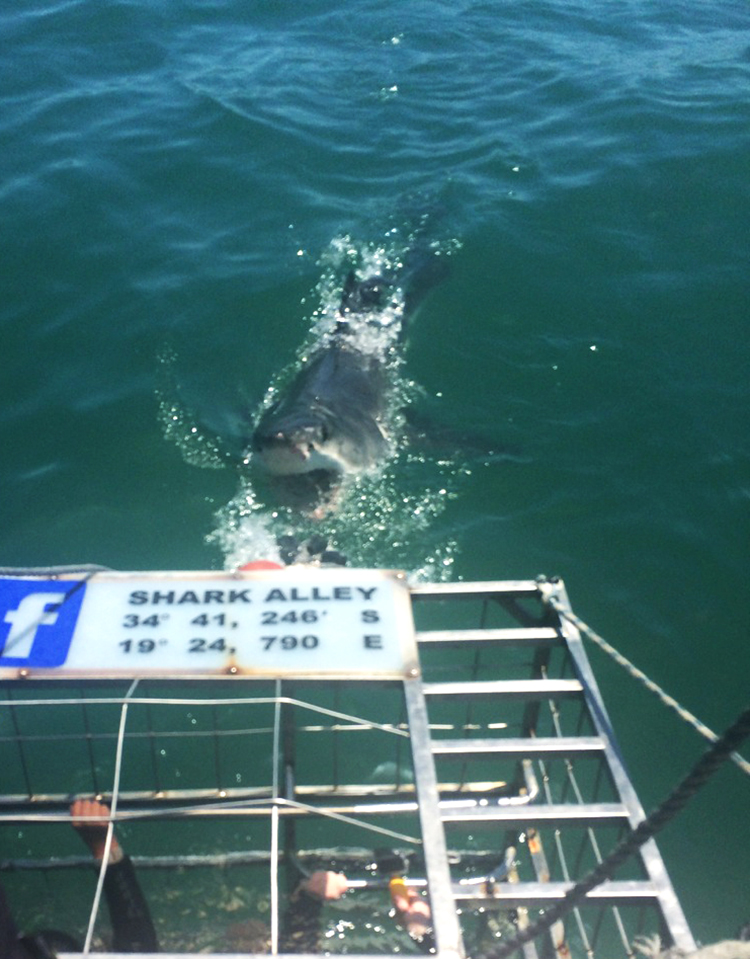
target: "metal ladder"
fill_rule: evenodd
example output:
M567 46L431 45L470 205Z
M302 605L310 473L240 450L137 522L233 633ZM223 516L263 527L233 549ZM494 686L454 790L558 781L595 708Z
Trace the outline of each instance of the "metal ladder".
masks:
M413 587L411 591L424 678L405 683L433 911L438 954L450 957L464 952L456 909L488 902L516 911L516 924L523 928L529 909L541 909L560 900L587 870L569 869L558 845L555 868L566 876L552 881L544 844L572 831L584 831L590 849L600 860L610 849L597 834L613 826L621 834L636 827L645 816L616 745L614 733L577 629L544 604L545 596L553 593L564 608L570 608L562 581L539 581L456 583ZM643 877L606 882L590 892L585 903L611 910L626 954L632 954L632 933L626 930L619 908L636 905L657 910L659 931L687 953L696 947L656 845L652 839L639 850ZM457 826L507 835L510 849L513 835L526 837L534 879L521 880L511 867L507 881L489 887L456 884L447 874L446 846ZM489 760L516 762L523 787L514 794L488 799L459 800L439 794L435 763L462 762L469 778L472 764ZM457 678L430 680L429 653L451 648L474 653L476 662L491 648L499 662L505 650L514 650L517 658L532 655L530 678ZM436 738L431 732L438 703L474 708L483 700L500 716L510 707L520 715L520 735L487 734L481 723L466 723L462 738ZM547 783L547 763L563 764L568 778L578 763L593 758L604 766L614 792L611 802L585 798L577 787L565 786L563 800L554 796ZM483 610L479 627L469 618L467 627L421 628L420 613L436 603L454 610L469 607L468 600L479 601ZM567 700L576 703L591 730L564 735L555 715ZM571 955L562 922L550 929L552 952L545 942L545 953L563 957ZM553 649L572 667L572 677L550 676L550 660ZM515 625L486 626L487 611L500 610ZM589 932L578 915L581 948L593 954ZM552 717L552 735L537 735L545 707ZM534 943L523 948L526 959L538 955ZM545 789L540 790L533 767L539 768Z
M478 945L477 928L491 913L496 946L509 941L538 911L560 901L568 890L645 818L623 762L578 631L550 605L570 609L562 582L543 580L413 586L397 605L410 639L414 619L419 657L412 650L396 675L333 685L294 674L278 680L222 680L177 698L143 691L140 699L94 687L91 692L61 683L54 693L23 678L24 697L9 696L4 706L13 723L4 755L14 771L0 813L6 824L65 820L72 780L65 778L45 791L39 762L58 741L88 743L89 769L75 767L75 790L96 795L102 774L95 764L116 743L127 749L132 771L147 757L153 765L153 783L144 787L136 774L120 790L119 819L163 816L165 838L175 841L174 853L165 865L149 854L139 864L184 869L192 857L182 855L182 830L168 828L176 803L179 823L183 816L240 817L269 824L269 847L243 851L269 874L270 905L277 926L282 893L279 878L298 849L295 822L346 823L347 839L331 849L306 849L311 861L325 863L346 853L360 870L369 861L373 833L407 845L406 858L414 852L414 869L430 892L437 955L449 959L493 951ZM653 839L642 848L625 873L591 891L581 906L523 949L524 959L615 959L616 955L632 956L634 936L657 932L688 954L696 947ZM361 753L360 736L368 745L367 766L382 760L400 770L410 743L413 766L384 783L362 778L362 763L343 764L344 756ZM273 770L239 788L231 774L254 769L258 741L273 758ZM65 709L67 726L48 730L51 709ZM213 718L185 729L185 707ZM229 751L224 767L218 758L228 742L248 743L248 749ZM157 735L170 735L169 753L153 749ZM317 756L318 765L296 763L305 752ZM175 780L177 764L186 766L185 779ZM214 769L215 783L204 777L204 767Z

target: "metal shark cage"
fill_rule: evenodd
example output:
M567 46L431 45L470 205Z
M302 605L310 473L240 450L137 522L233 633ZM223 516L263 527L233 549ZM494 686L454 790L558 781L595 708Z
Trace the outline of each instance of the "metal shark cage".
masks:
M578 633L546 600L551 593L568 609L563 582L529 581L406 586L394 573L291 568L274 574L102 574L46 578L42 586L28 576L6 604L6 622L18 624L23 603L38 614L27 630L41 637L75 591L77 629L84 620L83 652L36 662L27 640L25 658L7 647L0 662L0 732L3 788L0 798L1 879L12 902L34 903L22 916L27 924L85 927L98 876L70 828L68 805L73 795L101 796L110 804L117 832L133 860L153 911L163 954L279 954L287 899L299 877L319 868L345 871L351 887L344 899L326 904L320 927L321 951L363 956L417 953L421 950L394 922L387 887L395 871L430 897L436 954L443 959L489 954L561 897L644 818ZM517 953L525 958L633 955L635 937L655 934L689 952L695 945L653 839L614 878L591 891L582 904ZM239 649L238 635L248 635L259 650L276 645L278 660L265 666ZM327 628L336 595L350 619ZM36 589L59 597L53 605L27 599ZM106 918L91 916L90 927L106 940ZM243 620L225 604L241 596ZM391 663L377 658L394 644L398 651ZM103 594L96 606L93 587L104 577ZM339 645L319 659L333 634ZM372 594L386 583L380 607Z

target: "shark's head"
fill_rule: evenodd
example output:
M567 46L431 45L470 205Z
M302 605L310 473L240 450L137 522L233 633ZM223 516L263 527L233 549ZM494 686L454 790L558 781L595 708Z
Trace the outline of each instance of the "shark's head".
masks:
M321 349L306 362L279 399L265 409L253 433L252 444L253 459L274 476L298 476L312 472L327 473L334 479L341 474L358 473L368 469L385 455L387 444L380 420L386 383L379 358L335 341Z
M303 421L298 418L275 417L272 413L262 419L252 438L252 450L256 459L274 476L292 476L322 470L327 472L342 473L347 470L347 462L328 425L323 419L308 417Z
M343 413L334 416L307 410L305 415L284 415L270 408L262 418L253 434L251 447L254 460L262 465L273 476L297 476L310 473L325 473L334 478L343 474L359 473L369 468L382 457L387 442L381 429L374 419L367 417L360 418Z

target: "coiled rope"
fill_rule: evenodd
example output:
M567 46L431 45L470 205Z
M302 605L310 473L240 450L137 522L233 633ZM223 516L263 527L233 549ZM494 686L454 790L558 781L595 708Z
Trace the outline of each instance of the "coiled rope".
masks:
M645 819L613 851L610 855L566 893L563 899L546 911L543 916L496 949L476 959L502 959L552 926L555 922L581 902L591 890L606 880L642 845L662 829L686 804L727 759L750 733L750 707L738 716L735 722L704 754L689 773L660 806Z
M706 739L713 743L718 742L719 736L714 732L664 690L570 610L560 602L559 598L553 593L543 589L546 601L560 617L564 618L602 649L633 677L658 696L662 703L672 710ZM750 763L739 754L735 752L728 757L744 772L750 776Z

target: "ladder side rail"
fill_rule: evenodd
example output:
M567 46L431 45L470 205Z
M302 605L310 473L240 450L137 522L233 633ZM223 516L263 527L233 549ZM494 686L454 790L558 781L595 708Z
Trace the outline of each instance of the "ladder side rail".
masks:
M438 786L432 750L427 711L421 678L404 679L404 690L410 729L415 778L419 802L419 812L427 877L438 957L445 959L458 959L465 955L460 926L452 890L445 835L440 811Z
M566 618L560 617L560 627L577 674L584 688L584 695L594 727L605 743L605 757L617 792L627 812L631 829L635 829L645 818L645 814L628 774L614 734L613 728L585 650L579 630ZM674 944L685 953L694 952L697 947L655 842L652 838L640 848L640 856L647 875L658 891L662 915ZM555 586L558 602L567 609L571 609L564 585L560 582Z

